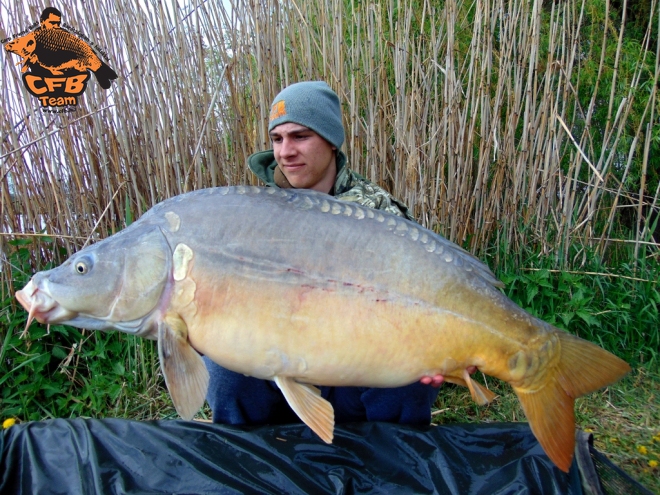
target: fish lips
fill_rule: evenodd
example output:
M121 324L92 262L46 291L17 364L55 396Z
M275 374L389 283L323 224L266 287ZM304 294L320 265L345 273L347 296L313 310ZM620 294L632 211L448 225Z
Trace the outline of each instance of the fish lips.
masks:
M33 318L43 324L58 323L76 318L77 314L64 308L44 290L39 287L31 280L22 290L17 291L15 295L18 301L29 313L28 326Z

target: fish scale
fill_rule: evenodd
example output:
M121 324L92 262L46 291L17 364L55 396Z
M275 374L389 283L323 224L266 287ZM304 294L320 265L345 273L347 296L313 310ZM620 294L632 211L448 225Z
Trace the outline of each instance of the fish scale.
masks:
M45 60L41 60L42 65L49 66L59 69L63 64L70 63L74 60L78 61L77 70L88 69L95 71L101 67L102 63L89 44L63 29L39 29L34 32L35 39L38 45L41 56ZM48 53L44 53L43 49L48 50Z
M93 53L88 44L63 29L42 29L35 31L35 39L49 49L54 51L67 50L74 52L78 56L86 56Z
M25 288L15 294L29 313L28 319L100 330L115 329L158 340L161 368L177 411L183 418L191 419L204 402L208 379L200 352L227 369L275 382L299 417L325 441L331 443L334 424L332 406L318 394L317 385L398 387L441 373L448 381L468 387L474 400L481 404L492 401L494 394L471 378L465 369L471 366L511 384L542 447L559 468L568 472L574 452L574 399L617 380L630 370L626 363L596 345L557 329L519 308L498 289L502 286L487 266L460 247L420 225L388 213L345 202L317 192L238 186L195 191L161 202L125 230L75 254L60 267L36 274Z

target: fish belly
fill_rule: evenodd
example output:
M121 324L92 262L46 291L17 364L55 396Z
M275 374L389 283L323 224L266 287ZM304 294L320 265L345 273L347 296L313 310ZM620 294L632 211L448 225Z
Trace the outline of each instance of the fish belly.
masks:
M423 376L449 373L473 364L491 370L498 368L515 349L506 348L495 333L464 316L403 296L342 286L323 286L282 284L271 281L232 278L210 285L197 281L196 312L188 321L189 339L194 348L222 366L240 373L265 379L273 379L276 375L292 377L299 381L317 385L391 387L402 386L416 381Z

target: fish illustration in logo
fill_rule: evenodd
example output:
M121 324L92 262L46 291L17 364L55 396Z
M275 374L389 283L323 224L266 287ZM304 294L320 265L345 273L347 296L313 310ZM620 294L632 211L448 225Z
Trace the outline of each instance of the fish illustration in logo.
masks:
M101 60L87 43L76 36L60 27L61 19L61 13L57 9L50 7L43 11L41 17L41 24L39 28L6 44L4 49L23 58L17 65L22 64L22 72L25 73L29 68L33 70L38 67L45 69L55 76L64 75L68 72L84 73L89 70L93 72L102 88L106 89L110 88L112 81L118 77L114 70Z

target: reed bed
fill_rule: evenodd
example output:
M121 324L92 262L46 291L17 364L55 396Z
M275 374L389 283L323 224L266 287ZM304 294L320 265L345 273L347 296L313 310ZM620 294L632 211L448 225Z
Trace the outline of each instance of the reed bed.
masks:
M660 197L657 88L660 75L658 1L652 0L643 40L634 43L626 37L626 25L607 0L530 1L526 0L392 0L377 2L329 0L277 2L232 0L227 2L107 2L93 5L80 2L62 2L63 21L82 32L108 53L108 63L120 76L106 92L92 78L76 112L60 114L44 113L23 85L16 55L4 53L0 73L0 244L6 253L10 238L48 234L68 251L117 231L163 198L205 187L257 182L244 165L249 154L269 147L267 124L270 102L281 88L298 80L324 79L341 97L347 134L345 149L353 168L406 202L420 222L483 256L491 246L506 246L510 251L532 246L559 266L580 264L568 248L577 245L604 257L622 246L632 245L636 259L658 256L658 239L653 237ZM39 19L42 3L0 1L0 37L4 39ZM35 259L52 257L35 241Z

